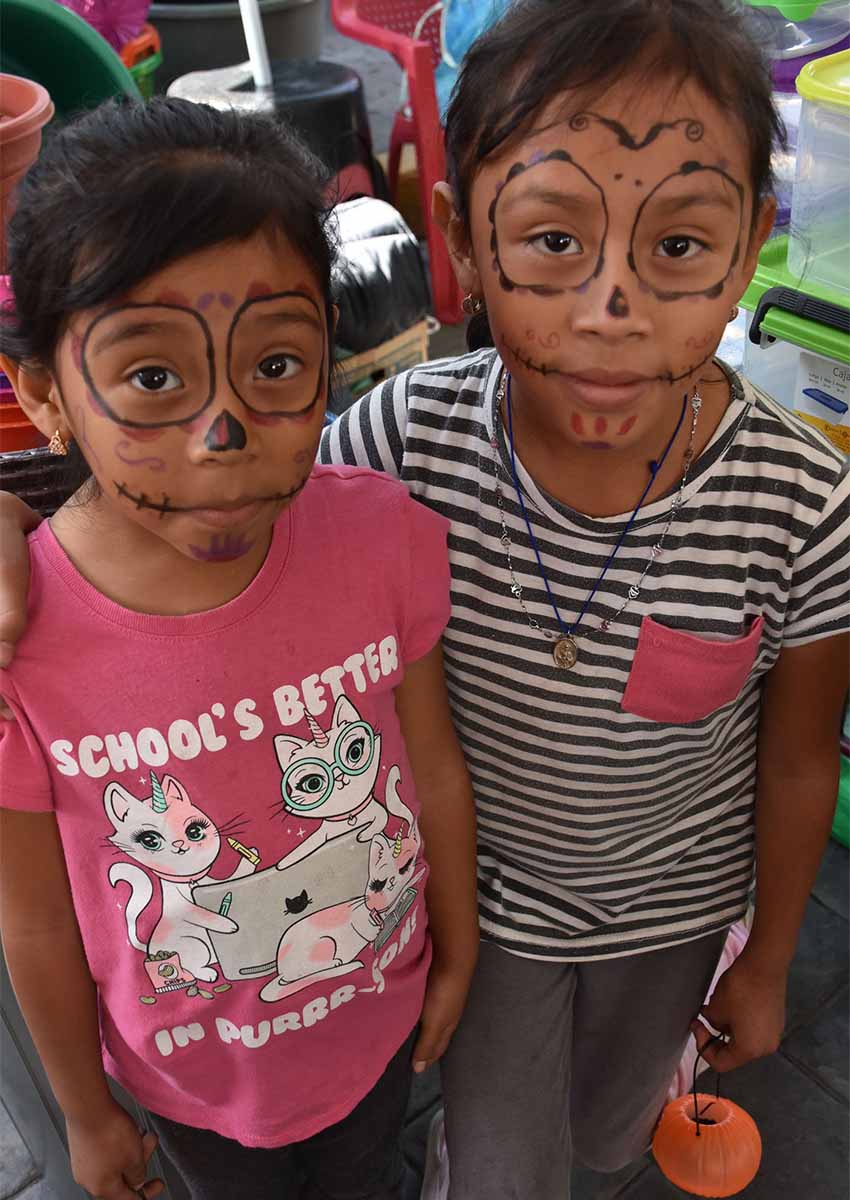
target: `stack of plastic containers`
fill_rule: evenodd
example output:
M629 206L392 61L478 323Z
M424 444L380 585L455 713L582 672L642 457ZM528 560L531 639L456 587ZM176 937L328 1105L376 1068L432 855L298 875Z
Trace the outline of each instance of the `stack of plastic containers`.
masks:
M798 81L798 90L803 100L798 146L791 234L788 263L792 273L850 294L850 50L820 60L803 69Z
M747 6L747 18L757 40L771 60L775 103L785 126L788 144L787 149L777 147L773 162L778 208L776 222L776 234L786 233L790 222L800 110L800 98L795 87L797 77L804 66L818 57L850 47L850 0L744 0Z
M748 314L744 372L758 386L826 434L844 453L850 453L850 50L813 61L802 70L797 85L802 103L790 236L774 239L763 248L756 274L741 304Z

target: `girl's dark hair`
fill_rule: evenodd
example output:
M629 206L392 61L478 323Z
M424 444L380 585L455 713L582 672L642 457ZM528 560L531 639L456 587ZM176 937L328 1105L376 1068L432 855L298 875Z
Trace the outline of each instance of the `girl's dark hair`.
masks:
M517 0L502 19L472 45L464 61L447 115L446 128L447 169L458 213L468 226L470 189L477 170L488 156L524 134L540 111L564 90L579 89L592 96L630 76L644 86L656 76L673 85L691 78L724 110L734 113L748 142L755 219L758 201L772 186L771 157L774 144L784 144L784 129L772 102L770 75L765 57L749 33L738 0ZM481 342L486 318L470 324L471 337Z
M15 311L0 320L0 352L29 367L50 367L65 323L72 313L108 302L179 259L222 242L245 239L261 228L282 230L311 266L328 306L329 330L333 329L330 300L333 247L326 230L328 212L323 199L325 169L283 123L266 117L219 110L179 99L157 97L146 104L112 99L47 138L40 156L18 187L16 210L8 229L8 256Z

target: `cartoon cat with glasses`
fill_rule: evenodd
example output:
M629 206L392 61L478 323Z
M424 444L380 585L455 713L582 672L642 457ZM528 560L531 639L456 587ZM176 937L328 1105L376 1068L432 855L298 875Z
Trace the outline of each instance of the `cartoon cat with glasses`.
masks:
M387 803L393 815L401 816L402 822L394 840L379 832L372 838L369 853L369 868L362 894L303 917L286 929L279 941L276 956L276 977L263 986L259 999L270 1002L286 999L314 983L348 974L364 967L360 954L390 930L416 898L415 885L425 873L424 864L416 866L422 840L416 821L397 794L398 769L393 767L388 776Z
M280 870L305 858L327 842L354 828L359 842L369 841L384 830L388 817L387 809L377 801L373 791L380 767L381 739L346 697L342 696L336 702L330 728L324 731L310 713L304 714L313 736L309 742L290 735L279 735L274 738L275 751L282 773L281 789L283 811L294 815L322 819L319 828L276 864ZM386 790L388 806L400 776L397 767L392 767L388 776Z
M151 770L152 794L141 800L116 782L108 783L103 796L104 809L115 831L107 841L153 873L161 881L162 913L146 945L139 940L136 929L138 918L153 898L153 886L149 874L133 863L115 862L107 874L112 887L123 881L131 888L125 911L128 937L133 947L146 953L150 961L166 955L175 962L167 962L184 984L194 979L210 982L217 978L216 959L209 933L234 933L239 926L227 916L198 906L192 898L192 888L200 883L219 883L207 874L221 848L221 831L191 800L183 784L168 774L160 781ZM254 865L243 856L229 880L253 873Z

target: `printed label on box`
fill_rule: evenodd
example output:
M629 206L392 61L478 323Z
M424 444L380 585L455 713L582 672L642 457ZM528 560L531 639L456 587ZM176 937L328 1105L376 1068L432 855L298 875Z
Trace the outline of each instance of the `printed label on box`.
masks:
M838 362L807 351L800 351L794 402L795 411L807 422L820 430L844 453L850 453L850 366Z

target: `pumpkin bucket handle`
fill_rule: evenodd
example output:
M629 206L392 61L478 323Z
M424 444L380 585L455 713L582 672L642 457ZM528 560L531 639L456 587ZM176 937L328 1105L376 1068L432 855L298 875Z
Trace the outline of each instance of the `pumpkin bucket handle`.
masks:
M693 1095L694 1109L694 1115L693 1119L696 1126L696 1136L701 1137L700 1125L704 1123L709 1125L711 1122L702 1120L703 1115L711 1106L713 1102L709 1102L700 1112L698 1105L697 1090L697 1077L700 1058L704 1057L699 1049L694 1064L694 1068L691 1091ZM722 1032L712 1036L702 1049L706 1049L718 1042L722 1042L726 1040ZM720 1099L720 1076L717 1074L715 1097Z

